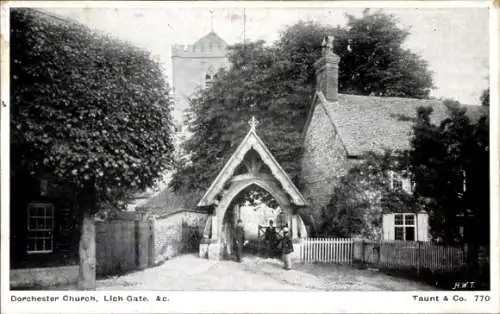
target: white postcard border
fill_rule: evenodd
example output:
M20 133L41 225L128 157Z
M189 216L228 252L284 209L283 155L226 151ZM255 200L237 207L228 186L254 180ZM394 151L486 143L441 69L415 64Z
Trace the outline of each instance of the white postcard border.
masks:
M500 206L498 195L500 191L499 176L500 171L499 160L500 140L498 124L500 116L498 106L491 106L491 192L491 291L483 292L456 292L452 291L424 292L215 292L186 292L163 291L119 292L101 291L91 292L69 291L9 291L9 184L8 173L10 168L9 159L9 66L8 51L9 31L8 7L126 7L225 7L326 7L330 8L361 7L391 8L418 7L426 8L469 7L490 7L490 69L491 103L500 105L499 85L499 45L500 9L488 1L391 1L369 2L362 1L342 2L227 2L151 2L113 1L107 2L85 1L80 2L16 1L2 3L1 14L1 101L1 183L1 261L1 299L2 313L147 313L181 313L304 313L346 312L385 313L477 313L500 312L499 283L499 255L500 241L498 231L500 219L498 210ZM46 296L59 297L59 302L13 302L12 297ZM149 298L149 301L111 302L103 302L105 295L122 296L125 300L128 296ZM65 296L75 298L82 297L94 297L99 301L62 301ZM414 300L414 295L425 297L438 297L441 301L420 302ZM476 295L491 297L490 301L485 302L474 300ZM466 299L466 301L453 301L454 296ZM156 301L156 297L165 298L169 301ZM442 301L445 295L452 299L446 302Z

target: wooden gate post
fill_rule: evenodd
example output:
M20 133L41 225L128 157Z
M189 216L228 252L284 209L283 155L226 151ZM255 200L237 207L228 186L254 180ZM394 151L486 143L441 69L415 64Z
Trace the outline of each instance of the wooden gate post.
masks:
M421 265L421 242L419 241L417 241L417 275L420 275Z
M365 259L365 241L363 238L361 241L361 262L364 266L366 262Z
M135 268L138 268L140 265L140 236L139 231L140 233L139 226L139 222L138 220L134 220L134 241L135 261Z
M155 221L151 218L148 222L148 261L147 265L149 266L153 266L155 262L155 253L154 232L154 225Z

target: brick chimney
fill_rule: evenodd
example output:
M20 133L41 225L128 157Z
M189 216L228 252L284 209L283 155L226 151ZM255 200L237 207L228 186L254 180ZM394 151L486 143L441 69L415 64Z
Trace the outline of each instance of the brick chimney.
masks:
M340 57L334 54L333 50L334 36L328 36L324 38L322 45L322 56L316 61L314 65L316 70L316 90L321 91L327 100L332 101L337 101L338 93L338 66L340 59Z

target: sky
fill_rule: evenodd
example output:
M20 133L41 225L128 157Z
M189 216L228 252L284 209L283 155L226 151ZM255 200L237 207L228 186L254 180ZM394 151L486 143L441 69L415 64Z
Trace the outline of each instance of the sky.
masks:
M171 46L175 44L190 44L209 32L212 27L229 44L242 42L244 34L247 40L262 39L269 43L278 39L281 31L301 20L318 22L331 25L346 25L345 13L360 16L364 8L314 7L285 7L281 6L259 7L254 6L245 8L235 3L228 3L224 6L213 4L212 8L205 3L203 7L177 6L170 6L102 8L44 8L53 13L76 20L91 28L125 40L150 51L163 65L167 78L171 79ZM469 105L478 105L481 92L488 87L489 59L489 13L487 8L470 8L381 8L383 12L394 14L400 26L409 29L410 34L404 45L427 60L434 79L436 88L430 95L437 97L452 98ZM245 12L246 27L244 32L243 12Z

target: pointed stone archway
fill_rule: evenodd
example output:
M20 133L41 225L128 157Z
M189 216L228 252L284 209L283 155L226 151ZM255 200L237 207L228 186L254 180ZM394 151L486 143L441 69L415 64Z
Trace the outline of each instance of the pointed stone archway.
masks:
M279 205L286 218L286 223L290 228L292 239L306 237L307 233L303 222L297 212L299 208L307 206L306 200L274 157L256 132L257 121L253 116L249 123L251 127L247 134L206 192L198 204L199 207L208 207L212 209L204 231L204 238L200 246L200 256L212 259L221 259L229 243L226 234L228 229L224 219L228 211L232 210L237 213L238 211L237 205L233 204L233 200L246 189L254 185L268 192L276 201ZM237 219L236 215L232 214L233 220Z

